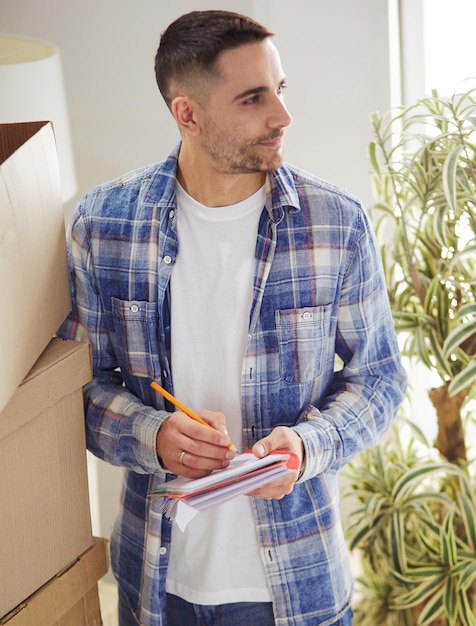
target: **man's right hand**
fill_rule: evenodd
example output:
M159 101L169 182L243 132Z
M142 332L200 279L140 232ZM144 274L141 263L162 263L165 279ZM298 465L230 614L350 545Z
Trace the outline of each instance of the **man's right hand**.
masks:
M225 417L222 413L203 410L197 414L209 424L211 428L197 422L181 411L174 412L164 421L158 432L156 445L158 455L167 469L175 474L191 478L200 478L217 469L222 469L228 466L235 453L228 448L231 442L227 433Z

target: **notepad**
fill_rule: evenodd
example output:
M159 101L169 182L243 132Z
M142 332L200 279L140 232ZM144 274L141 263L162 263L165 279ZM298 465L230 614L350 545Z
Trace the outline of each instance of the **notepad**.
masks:
M299 468L300 462L296 455L288 451L277 450L262 458L258 458L252 453L244 453L236 456L227 468L215 471L207 476L197 479L190 479L179 477L152 490L150 494L162 497L161 512L169 518L175 521L182 530L197 513L214 507L287 475Z

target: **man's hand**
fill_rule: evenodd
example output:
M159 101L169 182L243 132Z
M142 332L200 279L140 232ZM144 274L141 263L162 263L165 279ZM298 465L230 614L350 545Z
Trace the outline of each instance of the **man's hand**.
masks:
M288 450L298 456L301 464L304 458L304 449L302 441L298 434L293 430L287 427L281 426L275 428L268 436L260 440L253 445L252 451L256 456L260 458L277 449ZM284 477L275 481L269 483L247 494L251 496L257 496L268 500L275 499L280 499L292 492L295 483L299 475L299 469Z
M199 423L180 411L172 413L163 423L158 432L156 445L158 455L167 469L175 474L191 478L198 478L208 475L211 471L224 468L228 466L235 453L227 447L231 442L226 430L225 417L222 413L213 412L204 410L198 412L199 416L210 424L211 428Z

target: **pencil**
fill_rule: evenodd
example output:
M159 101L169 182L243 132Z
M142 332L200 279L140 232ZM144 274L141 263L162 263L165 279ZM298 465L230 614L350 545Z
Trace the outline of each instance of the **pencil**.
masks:
M167 391L156 382L152 380L151 386L154 390L158 391L163 397L167 399L175 406L191 418L200 423L208 427L212 428L212 426L204 420L196 413L188 407L181 402L174 396ZM238 453L238 451L234 445L231 442L227 447L236 453Z

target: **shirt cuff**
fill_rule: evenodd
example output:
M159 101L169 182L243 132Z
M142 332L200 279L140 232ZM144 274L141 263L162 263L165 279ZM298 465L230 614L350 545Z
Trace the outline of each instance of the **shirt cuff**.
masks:
M318 423L314 422L303 422L294 427L294 429L302 439L304 451L303 462L299 471L298 482L302 482L328 471L334 465L336 454L332 436L328 429L328 425L324 419Z
M148 473L156 473L160 471L168 471L162 464L157 452L157 435L160 428L164 421L169 417L170 413L165 411L158 411L152 408L146 407L133 421L132 433L134 444L134 453L138 464Z

